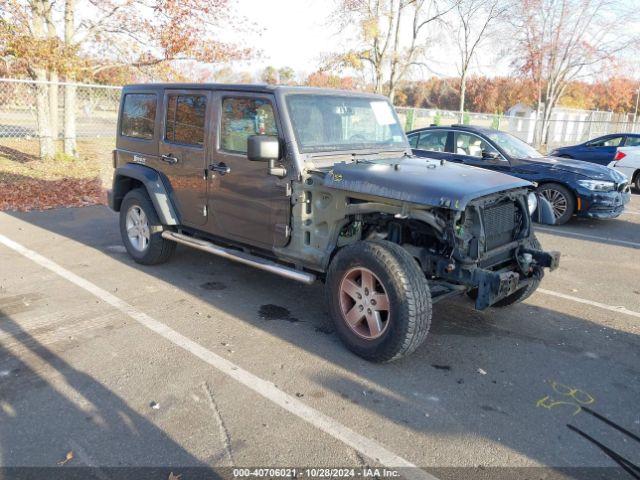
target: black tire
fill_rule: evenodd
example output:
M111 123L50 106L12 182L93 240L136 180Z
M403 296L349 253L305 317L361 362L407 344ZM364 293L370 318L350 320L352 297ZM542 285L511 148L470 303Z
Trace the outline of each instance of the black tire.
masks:
M633 185L637 193L640 193L640 171L636 171L634 176Z
M387 362L396 360L412 352L422 344L428 333L432 315L432 304L430 291L424 275L415 259L399 245L384 241L364 241L342 248L333 259L328 270L325 289L327 303L337 332L340 338L351 351L365 359L376 362ZM344 278L361 268L367 270L375 276L376 286L386 293L387 301L389 307L382 332L378 338L364 338L356 333L348 324L343 313L341 290Z
M560 216L556 215L556 225L561 225L567 223L571 218L575 212L576 206L576 201L573 193L563 185L556 183L546 183L539 186L537 190L544 197L548 199L552 198L556 196L561 196L564 200L566 206L563 213ZM555 207L554 209L554 214L556 214Z
M522 302L531 296L536 291L539 286L541 279L536 278L525 287L517 291L494 304L493 307L501 308L513 305L513 304ZM533 249L540 250L542 249L541 244L533 233L529 242L529 247Z
M154 207L147 193L144 189L138 188L130 191L126 194L122 202L120 212L120 228L122 240L129 255L138 263L146 265L150 265L159 264L167 261L171 256L175 249L176 243L165 239L161 235L162 229L157 227L162 226ZM146 218L149 230L149 234L148 243L142 248L135 246L127 233L127 215L131 209L141 209Z

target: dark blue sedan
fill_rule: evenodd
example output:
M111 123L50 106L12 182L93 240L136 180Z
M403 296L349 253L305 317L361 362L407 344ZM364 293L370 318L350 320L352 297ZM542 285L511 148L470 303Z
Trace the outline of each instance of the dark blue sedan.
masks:
M624 175L608 167L565 158L546 157L525 142L507 133L491 129L459 125L442 127L430 127L412 131L407 134L414 154L423 157L435 158L503 172L538 184L538 191L552 204L557 225L566 223L574 214L593 218L614 218L619 216L630 199L630 190L628 180Z
M577 145L563 147L552 150L549 154L552 156L575 159L603 165L607 165L613 160L618 147L627 146L640 146L640 134L621 133L602 136Z

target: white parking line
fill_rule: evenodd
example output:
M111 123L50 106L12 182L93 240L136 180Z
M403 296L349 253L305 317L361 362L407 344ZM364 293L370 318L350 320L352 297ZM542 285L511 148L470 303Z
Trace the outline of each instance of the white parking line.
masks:
M388 450L381 444L358 433L282 391L273 384L243 369L237 365L207 349L146 314L137 310L131 305L87 280L79 276L41 255L0 234L0 243L83 289L136 321L140 324L209 364L223 373L277 405L344 443L367 457L376 461L389 468L403 468L402 476L410 479L437 480L437 478L418 468L410 462Z
M625 240L621 240L600 236L585 234L574 232L558 229L554 229L536 226L534 230L539 231L546 233L555 234L579 238L591 239L600 241L604 241L613 244L617 244L627 246L631 246L635 248L640 248L640 242L634 242Z
M640 312L633 311L621 306L613 306L569 295L557 292L539 288L535 291L537 292L556 297L600 308L606 310L631 316L638 318L640 318Z

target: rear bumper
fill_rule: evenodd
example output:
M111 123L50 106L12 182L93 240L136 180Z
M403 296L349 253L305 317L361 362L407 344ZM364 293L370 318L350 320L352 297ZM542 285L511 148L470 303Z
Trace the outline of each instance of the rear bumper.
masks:
M625 206L631 199L630 187L626 187L624 191L604 192L593 192L585 189L581 189L577 192L581 208L575 212L578 216L601 219L606 219L615 218L621 215Z
M470 290L477 290L475 309L482 310L520 290L536 280L540 280L544 274L544 268L555 269L559 266L560 253L522 248L516 253L520 257L525 254L531 255L532 263L505 271L494 271L478 267L469 268L458 264L452 270L450 261L441 261L438 265L438 274L443 280L467 287Z

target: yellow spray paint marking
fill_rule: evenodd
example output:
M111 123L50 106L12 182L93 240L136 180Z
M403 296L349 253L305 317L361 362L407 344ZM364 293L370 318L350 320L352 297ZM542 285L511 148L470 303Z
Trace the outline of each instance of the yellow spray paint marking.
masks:
M573 415L580 413L583 405L590 405L595 402L595 398L590 394L583 390L571 387L552 380L549 383L556 394L557 394L564 398L556 400L549 395L542 398L536 402L536 407L540 407L549 409L562 405L568 405L574 407Z

